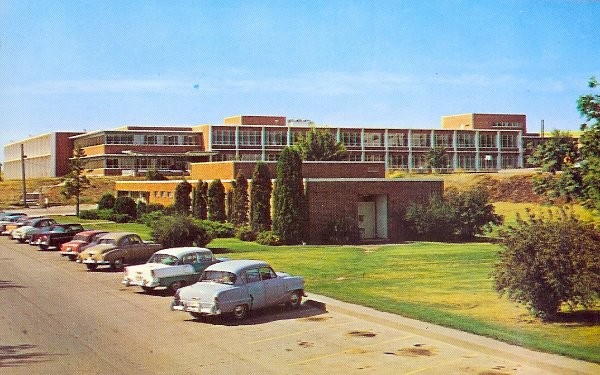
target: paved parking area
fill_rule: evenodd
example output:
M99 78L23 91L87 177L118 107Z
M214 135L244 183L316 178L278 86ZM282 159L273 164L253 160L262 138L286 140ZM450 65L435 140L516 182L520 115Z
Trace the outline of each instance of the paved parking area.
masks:
M0 239L0 373L21 374L187 374L191 373L330 374L591 374L600 373L599 365L531 351L483 338L337 301L307 292L310 296L300 309L273 308L254 314L242 323L217 320L195 321L186 313L169 311L170 296L160 290L148 295L136 288L126 288L120 284L122 273L108 271L88 272L84 266L68 261L54 251L40 252L33 247L17 244L4 237Z

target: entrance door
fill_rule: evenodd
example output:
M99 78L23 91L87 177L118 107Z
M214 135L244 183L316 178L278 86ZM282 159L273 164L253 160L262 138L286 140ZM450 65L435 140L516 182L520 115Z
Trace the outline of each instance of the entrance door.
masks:
M376 230L376 206L375 202L358 202L358 223L360 234L361 239L368 239L375 238Z

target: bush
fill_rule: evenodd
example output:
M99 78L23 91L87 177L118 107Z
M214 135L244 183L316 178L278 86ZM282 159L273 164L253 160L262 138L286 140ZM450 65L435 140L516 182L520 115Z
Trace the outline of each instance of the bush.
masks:
M124 214L118 214L116 213L112 215L110 220L115 222L118 223L127 223L131 221L133 221L133 219L130 215Z
M224 223L208 220L196 220L200 225L206 229L212 238L231 238L235 236L235 229L233 225L229 223Z
M147 212L147 204L143 201L141 200L137 202L136 207L136 217L140 217Z
M104 220L113 220L113 217L114 213L113 209L101 209L97 210L96 211L97 215L97 219Z
M409 205L404 216L404 220L408 229L411 238L426 240L441 241L449 240L453 237L454 231L455 212L452 207L448 204L440 197L432 196L426 205L417 203L413 203Z
M194 244L197 246L203 247L211 241L211 237L206 229L196 221L187 216L179 215L174 216L164 216L152 224L152 237L155 241L160 243L167 248L171 247L190 246Z
M340 245L345 244L355 244L359 242L359 231L358 224L353 220L346 218L334 218L329 220L328 220L321 234L321 239L323 243Z
M113 194L108 192L104 193L98 202L98 209L113 209L116 200Z
M249 225L245 225L237 228L235 237L243 241L254 241L256 238L256 234Z
M166 215L161 211L152 211L154 212L149 212L142 215L138 220L139 222L144 224L150 227L152 227L154 223L162 218L162 217Z
M572 213L561 210L560 217L537 217L530 213L526 221L517 216L517 224L500 231L500 238L504 249L500 253L500 259L494 270L495 288L502 295L506 294L509 299L526 305L534 315L546 320L552 320L564 302L572 308L579 306L592 307L600 294L600 232L592 224L581 222Z
M137 218L137 208L136 203L131 197L125 196L121 196L116 198L114 209L114 213L119 214L125 214L130 216L133 218Z
M79 218L82 219L92 220L96 220L99 218L98 215L98 210L94 209L90 210L81 210Z
M157 211L163 211L165 208L165 206L161 204L157 203L148 203L146 207L146 213L149 213Z
M256 242L262 245L275 246L283 245L279 237L271 231L264 231L259 233L258 233L256 237Z

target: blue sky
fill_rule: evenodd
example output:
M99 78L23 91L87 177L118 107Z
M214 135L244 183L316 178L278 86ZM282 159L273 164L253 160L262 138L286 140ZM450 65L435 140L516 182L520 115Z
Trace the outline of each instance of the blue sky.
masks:
M472 113L526 113L530 131L538 131L541 118L549 129L577 129L583 121L576 110L576 97L588 92L587 81L591 75L600 76L600 1L295 1L145 1L0 0L0 144L55 130L93 130L131 124L184 124L221 123L224 117L239 114L285 115L289 118L303 118L327 125L438 128L443 114Z

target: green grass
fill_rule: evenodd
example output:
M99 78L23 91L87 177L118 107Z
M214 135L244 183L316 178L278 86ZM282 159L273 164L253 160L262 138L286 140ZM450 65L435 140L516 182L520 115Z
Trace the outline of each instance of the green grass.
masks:
M136 223L127 223L121 224L108 221L96 220L90 220L80 219L74 216L52 216L58 223L67 223L78 222L82 224L85 229L100 229L110 231L118 231L133 232L139 234L143 240L151 240L151 230L147 225Z
M242 242L234 239L216 239L208 246L233 259L251 258L268 261L278 270L305 276L308 293L312 292L353 303L494 338L507 342L531 348L600 363L600 326L585 321L568 323L543 323L532 318L524 307L498 297L493 288L493 281L490 276L499 248L496 244L482 243L453 244L420 242L396 245L351 247L347 246L315 246L271 247Z

